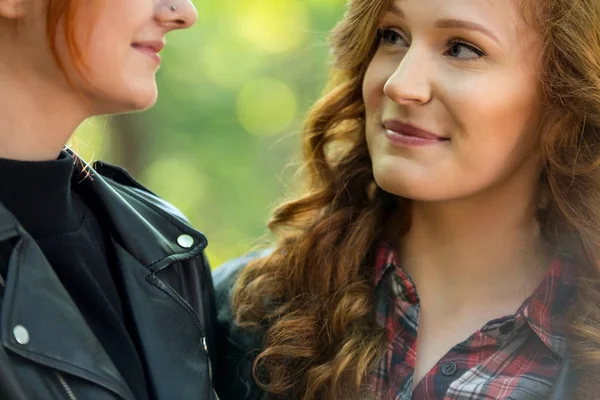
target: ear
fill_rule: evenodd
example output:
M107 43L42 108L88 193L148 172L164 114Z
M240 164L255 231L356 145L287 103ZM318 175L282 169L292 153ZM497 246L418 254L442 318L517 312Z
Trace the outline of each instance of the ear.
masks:
M7 19L20 19L24 17L25 11L25 6L26 0L0 0L0 19L4 18Z

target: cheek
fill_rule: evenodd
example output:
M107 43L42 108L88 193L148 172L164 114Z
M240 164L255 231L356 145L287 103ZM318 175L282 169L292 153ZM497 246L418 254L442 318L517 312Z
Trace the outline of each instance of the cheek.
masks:
M107 77L112 74L126 72L131 54L131 44L137 40L156 40L160 39L153 24L154 2L146 0L92 0L90 5L81 8L81 12L78 16L76 30L76 38L83 51L86 63L93 74Z
M379 103L377 94L377 90L375 87L376 83L374 79L374 66L372 62L368 68L364 77L362 87L362 93L367 119L371 117L370 116L377 107Z
M431 170L436 182L452 183L443 190L445 196L458 197L479 192L493 186L519 181L524 177L528 177L526 181L533 181L538 174L542 159L538 138L540 99L533 79L526 79L518 75L505 73L502 77L481 77L480 82L471 82L467 85L453 85L445 102L455 129L455 133L446 163L440 163L437 168Z
M383 103L385 95L384 92L384 87L394 70L388 65L378 58L376 54L368 67L363 80L362 91L367 116L380 113Z
M80 91L85 93L91 102L94 114L115 113L147 108L154 103L157 94L155 76L158 65L154 60L131 46L133 42L141 40L154 40L159 38L154 30L152 15L152 3L144 1L145 8L139 5L139 11L132 9L136 5L134 1L112 0L104 0L105 5L97 16L89 16L94 24L80 24L77 28L77 39L81 46L85 64L82 78L77 80Z
M457 143L465 146L465 161L470 161L468 167L472 168L484 165L493 166L498 163L507 162L516 157L522 157L525 152L531 151L536 143L536 132L539 122L539 117L540 102L533 77L524 77L515 79L515 74L510 75L513 79L507 81L505 77L510 74L505 75L496 79L490 77L482 78L480 82L470 82L469 84L453 85L449 83L446 93L452 93L453 100L448 103L450 112L458 126ZM494 167L500 168L501 164Z
M476 74L452 76L440 72L436 75L438 79L432 81L433 101L418 108L404 109L424 120L434 121L452 137L447 146L431 148L401 150L393 148L378 134L372 119L367 128L367 138L373 161L375 178L382 188L397 195L418 200L444 200L461 198L483 190L516 174L536 175L540 158L535 155L539 148L537 138L539 99L534 80L504 71L497 74ZM380 81L371 76L363 88L367 108L374 112L379 112L385 98Z
M382 83L381 73L378 64L373 60L369 65L363 80L362 91L363 100L365 108L365 131L367 147L373 157L373 137L375 134L381 118L383 98L383 87L385 83Z

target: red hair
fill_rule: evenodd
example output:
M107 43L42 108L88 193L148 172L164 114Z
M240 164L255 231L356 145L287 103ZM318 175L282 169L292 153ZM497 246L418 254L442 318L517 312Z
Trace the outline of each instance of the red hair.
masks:
M65 40L67 47L68 53L77 71L81 72L85 68L85 64L82 52L77 41L75 23L76 16L80 3L74 0L49 0L47 12L47 40L54 57L64 72L65 66L63 61L59 56L56 39L58 34L64 34Z

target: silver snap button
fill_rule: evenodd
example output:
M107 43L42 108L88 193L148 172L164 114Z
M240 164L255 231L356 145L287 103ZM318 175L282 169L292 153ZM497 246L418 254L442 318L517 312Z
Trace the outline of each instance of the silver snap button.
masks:
M194 238L189 235L185 234L181 234L177 239L177 243L183 248L190 248L193 246L194 242Z
M27 329L24 326L20 325L16 325L13 329L13 334L17 342L22 345L26 345L29 343L30 339L29 333Z

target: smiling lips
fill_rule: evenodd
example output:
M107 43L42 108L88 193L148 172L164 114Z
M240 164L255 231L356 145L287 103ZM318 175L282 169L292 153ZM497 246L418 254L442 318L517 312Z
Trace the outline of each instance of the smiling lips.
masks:
M450 140L425 130L421 129L409 124L394 120L388 120L383 122L383 125L386 131L386 135L393 144L403 146L420 146L437 144Z
M163 49L165 45L164 41L146 41L142 42L137 42L130 45L135 49L139 51L148 56L160 64L161 58L158 53Z

